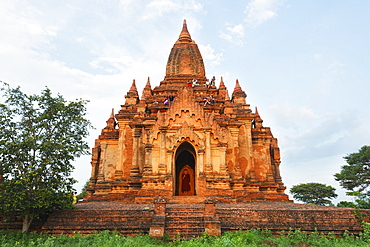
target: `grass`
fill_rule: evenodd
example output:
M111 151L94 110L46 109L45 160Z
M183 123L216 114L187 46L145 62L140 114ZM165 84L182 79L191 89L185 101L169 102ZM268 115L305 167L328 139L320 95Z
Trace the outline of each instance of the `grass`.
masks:
M295 246L300 247L323 246L337 247L360 246L370 246L370 239L368 234L362 234L358 237L345 233L343 237L337 238L332 234L323 235L316 232L309 234L298 230L294 231L283 232L280 237L275 237L271 236L271 232L266 230L246 230L248 231L228 232L219 237L205 235L201 237L188 240L184 240L176 239L171 242L153 239L147 235L132 237L126 237L114 232L107 231L83 236L79 234L54 236L43 233L38 233L22 234L21 232L5 231L0 231L0 246L23 246L42 247L46 246L61 247L97 246L102 247L120 246L124 247L169 246L187 247L192 246L203 247L210 246L214 247L263 246Z

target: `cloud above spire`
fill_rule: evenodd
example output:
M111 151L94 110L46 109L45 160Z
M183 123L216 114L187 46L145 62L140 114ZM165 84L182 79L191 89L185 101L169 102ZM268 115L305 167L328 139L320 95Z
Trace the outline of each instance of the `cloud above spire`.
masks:
M256 27L261 24L273 18L277 15L277 11L281 5L286 1L284 0L253 0L248 3L246 7L245 12L247 15L245 19L245 21L248 25L252 27Z
M202 10L203 8L202 4L195 0L184 1L172 0L153 0L145 6L144 11L144 13L142 17L144 19L152 19L154 18L163 16L165 14L176 12L181 12L188 11L197 12Z

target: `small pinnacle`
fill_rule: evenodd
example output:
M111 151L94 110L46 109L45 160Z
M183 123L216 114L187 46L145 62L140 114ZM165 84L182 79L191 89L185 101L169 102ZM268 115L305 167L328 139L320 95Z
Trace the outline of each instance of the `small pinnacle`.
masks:
M180 33L178 41L183 42L190 43L192 40L189 32L188 31L187 27L186 20L184 20L183 25L183 27L181 33Z
M129 91L130 92L138 93L137 92L136 83L135 82L135 78L132 83L132 85Z

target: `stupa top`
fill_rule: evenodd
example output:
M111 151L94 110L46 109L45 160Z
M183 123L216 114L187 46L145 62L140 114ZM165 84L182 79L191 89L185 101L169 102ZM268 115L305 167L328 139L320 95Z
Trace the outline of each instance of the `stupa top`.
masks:
M189 43L194 42L191 38L191 36L187 28L186 20L184 20L183 23L183 27L178 39L177 42L184 43Z
M205 71L203 60L201 54L197 45L194 40L192 40L191 36L187 28L186 20L184 20L182 29L178 39L175 43L173 47L169 56L166 68L166 75L164 81L161 82L161 84L180 85L186 85L187 82L193 80L193 79L197 80L199 84L203 84L206 82Z

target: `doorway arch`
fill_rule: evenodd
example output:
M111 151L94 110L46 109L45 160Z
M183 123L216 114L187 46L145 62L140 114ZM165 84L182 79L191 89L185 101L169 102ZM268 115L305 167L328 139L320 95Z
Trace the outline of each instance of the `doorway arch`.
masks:
M175 157L175 175L175 195L196 195L195 181L196 167L196 153L194 147L188 142L183 142L177 149Z

